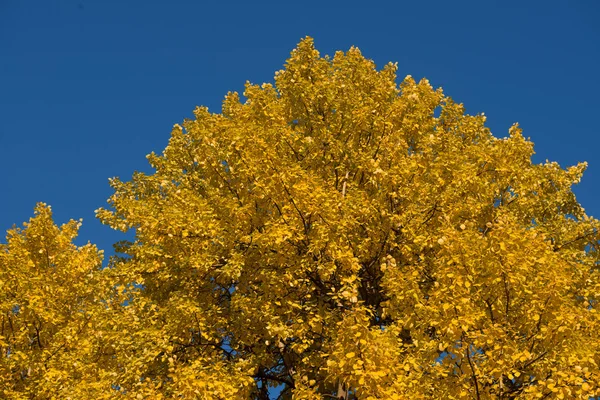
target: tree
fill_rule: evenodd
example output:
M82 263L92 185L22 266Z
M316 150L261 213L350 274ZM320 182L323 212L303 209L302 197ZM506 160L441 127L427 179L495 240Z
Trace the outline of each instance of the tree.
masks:
M93 304L97 304L98 275L103 253L90 244L78 248L72 242L76 237L80 222L72 221L60 227L54 225L50 207L40 202L35 209L35 215L23 229L14 228L8 232L6 245L0 246L0 307L2 323L0 334L0 397L8 399L49 398L68 398L77 392L79 399L97 390L102 390L95 364L97 347L94 338Z
M532 164L533 146L514 125L508 138L496 139L485 125L485 116L464 114L464 108L422 79L418 83L408 75L398 87L394 63L379 70L355 48L322 58L308 37L293 51L283 70L276 73L275 84L246 85L243 101L237 93L228 93L218 115L197 107L194 119L175 126L163 155L148 155L154 174L136 173L129 183L114 179L110 208L97 210L98 218L117 230L135 230L135 240L118 244L123 256L112 260L101 285L107 299L94 330L110 347L96 363L106 390L120 393L126 398L268 399L276 386L281 399L586 398L600 393L600 323L597 310L600 287L598 260L598 221L587 216L570 189L580 179L586 164L563 169L555 163Z

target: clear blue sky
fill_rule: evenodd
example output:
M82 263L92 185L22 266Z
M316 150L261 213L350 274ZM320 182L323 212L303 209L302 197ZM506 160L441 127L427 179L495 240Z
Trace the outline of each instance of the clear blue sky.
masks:
M71 0L0 0L0 231L29 219L36 201L51 203L58 222L84 218L79 243L91 241L111 253L111 244L122 237L94 219L94 212L111 194L107 179L116 175L127 181L134 170L148 171L145 154L165 148L172 125L192 116L191 111L199 104L218 112L225 92L242 89L246 79L256 83L270 81L297 43L305 35L314 36L317 48L325 55L355 45L380 66L389 61L398 61L400 76L424 77L466 106L469 113L485 112L494 135L505 136L512 122L519 122L536 145L536 161L553 160L565 166L586 160L591 164L576 192L588 213L600 217L600 124L600 1L389 1L369 2L337 1L251 2Z

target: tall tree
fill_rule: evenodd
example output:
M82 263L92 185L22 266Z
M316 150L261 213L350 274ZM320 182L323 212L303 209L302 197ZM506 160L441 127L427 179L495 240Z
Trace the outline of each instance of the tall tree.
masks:
M562 170L556 163L532 164L533 146L514 125L508 138L496 139L485 125L485 115L472 116L424 79L417 83L409 75L397 86L395 64L379 70L355 48L330 58L320 56L309 37L293 51L283 70L276 73L275 84L246 85L243 102L237 92L226 95L220 115L198 107L194 119L174 127L169 144L162 155L148 155L155 174L137 173L130 182L113 181L112 210L99 210L100 219L116 229L135 229L136 239L123 249L129 257L114 267L123 272L124 281L141 285L133 300L149 309L140 314L140 328L150 333L143 345L148 352L143 368L135 371L152 390L186 397L267 399L268 387L281 386L281 398L399 399L404 398L586 398L598 392L600 349L597 297L600 291L597 261L598 221L587 216L570 189L581 179L586 163Z
M220 114L197 107L194 118L174 127L168 146L161 155L148 156L155 173L136 173L130 181L112 180L111 208L98 210L97 217L117 230L135 230L135 240L117 245L123 256L114 259L100 282L87 284L103 296L92 328L95 359L85 359L104 391L95 396L133 398L267 399L276 392L280 399L389 399L586 398L600 394L600 377L598 221L587 216L570 189L580 179L586 164L563 169L555 163L532 164L533 145L515 124L503 140L492 136L482 115L472 116L424 79L417 83L409 75L397 86L395 64L379 70L355 48L322 58L308 37L293 51L283 70L276 73L275 84L246 85L243 99L236 93L227 94ZM17 362L17 352L9 349L2 362ZM17 384L22 365L4 380ZM9 260L19 252L9 247L0 260ZM2 308L12 318L21 312Z

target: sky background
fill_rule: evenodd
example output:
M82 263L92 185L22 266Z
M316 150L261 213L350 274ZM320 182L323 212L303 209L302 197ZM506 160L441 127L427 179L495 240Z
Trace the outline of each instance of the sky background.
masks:
M135 170L151 172L145 157L150 151L161 152L167 144L173 124L192 117L195 106L202 105L217 113L227 91L243 91L244 82L270 82L301 38L310 35L323 55L356 46L380 67L390 61L398 63L400 79L409 73L418 79L423 77L465 106L469 114L485 112L494 136L503 137L514 122L519 122L536 146L535 162L558 161L563 167L587 160L590 167L575 192L589 214L600 217L600 129L599 125L600 65L600 4L597 0L545 1L366 1L225 2L190 1L42 0L32 1L0 0L0 231L30 219L37 201L51 204L57 222L84 218L77 244L92 242L111 254L112 244L123 237L95 220L94 210L104 205L112 192L107 179L116 175L127 181Z

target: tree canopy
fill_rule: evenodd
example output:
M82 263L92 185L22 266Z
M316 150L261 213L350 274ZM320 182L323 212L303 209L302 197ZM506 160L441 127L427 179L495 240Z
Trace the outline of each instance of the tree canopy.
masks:
M117 243L118 253L103 270L100 253L93 245L75 248L76 221L59 228L52 223L49 207L41 204L25 229L12 229L0 254L0 306L2 310L0 381L5 398L102 398L269 399L275 392L280 399L486 399L587 398L600 394L600 373L598 221L586 215L571 190L584 173L585 163L564 169L554 162L532 164L533 145L515 124L506 138L495 138L485 124L485 115L471 115L424 79L417 83L410 75L397 84L395 63L378 69L355 48L322 58L309 37L300 42L272 84L246 85L243 95L227 93L220 114L197 107L194 118L174 127L164 153L148 155L153 174L135 173L130 181L110 180L114 191L108 208L96 211L99 219L116 230L136 232L134 241Z

